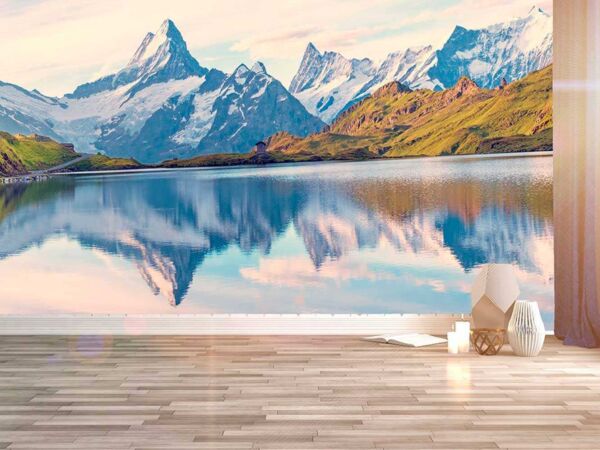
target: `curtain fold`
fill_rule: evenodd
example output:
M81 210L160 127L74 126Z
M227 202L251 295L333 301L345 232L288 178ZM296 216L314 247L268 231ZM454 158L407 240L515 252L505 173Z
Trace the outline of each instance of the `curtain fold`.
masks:
M554 177L555 295L555 334L567 344L589 347L600 347L600 0L554 0L554 7Z

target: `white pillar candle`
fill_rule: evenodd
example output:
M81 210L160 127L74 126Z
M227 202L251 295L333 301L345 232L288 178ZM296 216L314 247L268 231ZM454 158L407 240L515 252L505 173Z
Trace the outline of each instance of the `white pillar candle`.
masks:
M458 351L461 353L465 353L469 352L470 348L470 322L466 321L460 321L455 323L455 331L458 337Z
M456 332L451 331L447 333L448 351L448 353L452 354L456 354L459 352L458 343L458 336Z

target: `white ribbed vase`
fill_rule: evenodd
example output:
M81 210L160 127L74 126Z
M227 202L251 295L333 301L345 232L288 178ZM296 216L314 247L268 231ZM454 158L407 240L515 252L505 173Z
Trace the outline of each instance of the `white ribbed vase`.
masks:
M516 301L514 307L512 315L508 325L507 333L509 342L513 350L516 355L530 357L538 355L543 347L545 336L545 330L537 302L529 301Z

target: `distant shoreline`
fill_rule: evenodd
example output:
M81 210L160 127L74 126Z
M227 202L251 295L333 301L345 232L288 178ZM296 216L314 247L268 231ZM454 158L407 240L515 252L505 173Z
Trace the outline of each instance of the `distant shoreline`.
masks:
M470 159L493 159L527 157L544 157L553 156L553 151L534 151L532 152L516 152L458 155L419 156L387 157L373 158L361 160L355 160L335 159L315 161L293 161L273 162L258 164L204 165L185 167L148 167L124 169L63 172L57 172L49 174L49 176L76 176L99 175L119 175L141 173L152 173L186 171L192 171L202 169L252 168L259 168L288 165L324 163L353 163L407 160L424 159L428 160L457 159L472 160Z

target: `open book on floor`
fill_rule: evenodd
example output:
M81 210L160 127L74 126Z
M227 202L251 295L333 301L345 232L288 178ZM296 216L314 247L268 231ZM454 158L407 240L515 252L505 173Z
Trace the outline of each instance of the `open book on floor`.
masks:
M392 335L390 334L373 336L364 338L366 340L374 342L379 342L411 347L420 347L438 344L447 343L446 339L424 334L411 333L413 334Z

